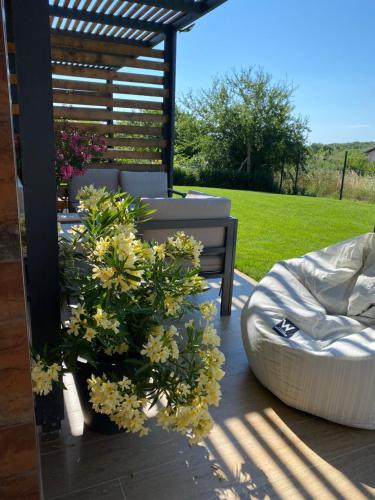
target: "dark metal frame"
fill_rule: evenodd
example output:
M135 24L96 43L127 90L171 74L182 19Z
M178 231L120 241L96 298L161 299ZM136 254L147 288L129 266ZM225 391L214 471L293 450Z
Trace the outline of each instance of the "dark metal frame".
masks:
M174 155L175 117L175 93L176 71L176 53L177 35L175 30L167 34L165 40L165 62L169 63L170 69L165 74L164 88L169 90L169 97L164 100L164 112L168 117L168 122L164 125L163 135L167 142L167 147L163 149L163 163L166 167L168 178L168 188L173 189L173 159Z
M11 13L16 49L16 62L19 106L21 110L20 121L20 136L22 155L27 253L27 264L26 273L31 327L33 344L36 349L42 349L45 344L53 345L57 343L60 329L60 303L56 209L56 179L53 166L55 158L55 144L53 110L50 38L48 1L44 0L14 0L7 5L12 9ZM58 429L64 416L62 391L57 390L46 398L39 399L37 406L37 423L45 426L45 430Z
M222 278L221 297L221 316L230 316L231 310L233 291L234 268L236 249L238 219L231 217L226 218L206 219L150 220L139 224L140 233L145 230L154 230L177 229L182 230L196 228L210 228L217 227L225 229L225 244L221 247L205 247L202 255L219 256L224 256L224 264L222 269L219 269L215 272L206 272L202 271L200 274L206 278Z
M182 30L187 27L193 23L202 16L226 2L226 0L207 0L200 2L201 6L201 11L192 13L187 16L185 16L173 23L173 28L177 31ZM162 41L163 37L161 33L152 39L152 46L156 45Z
M92 22L104 25L119 27L131 28L146 31L161 33L165 34L169 32L172 28L166 24L149 21L143 21L131 18L118 16L107 14L86 11L68 7L50 6L49 11L50 15L63 18L80 20Z

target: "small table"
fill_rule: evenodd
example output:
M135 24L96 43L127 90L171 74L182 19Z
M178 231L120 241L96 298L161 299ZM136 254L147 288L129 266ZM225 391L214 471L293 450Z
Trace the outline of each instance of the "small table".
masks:
M58 213L57 216L57 221L62 224L67 223L71 223L69 224L76 223L80 223L81 221L81 219L78 213L72 212L68 213Z

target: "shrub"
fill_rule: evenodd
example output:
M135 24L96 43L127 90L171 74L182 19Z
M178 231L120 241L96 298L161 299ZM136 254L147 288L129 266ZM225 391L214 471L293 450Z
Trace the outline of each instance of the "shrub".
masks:
M104 189L96 190L91 186L79 191L81 224L73 228L74 237L62 238L64 258L62 262L63 290L69 291L69 319L61 326L61 343L55 348L46 346L43 352L34 353L32 373L33 391L41 395L49 394L55 384L61 385L64 371L78 372L80 357L87 361L90 376L87 381L92 406L95 411L106 415L121 428L144 436L150 430L146 425L148 407L164 401L157 413L157 424L166 429L172 429L190 437L190 442L195 443L208 434L214 423L208 409L219 404L220 396L219 380L225 375L221 368L225 358L219 349L220 339L211 321L216 311L214 303L204 302L198 306L191 298L207 290L207 284L199 274L199 261L202 245L180 231L161 244L144 242L137 237L135 222L151 213L130 196L123 197L123 193L111 194ZM188 312L190 320L185 323Z
M177 166L174 171L174 183L178 185L204 186L209 187L263 191L273 192L277 189L272 176L269 175L269 170L265 168L250 174L244 171L239 172L229 168L224 168L216 169L208 167L185 167Z

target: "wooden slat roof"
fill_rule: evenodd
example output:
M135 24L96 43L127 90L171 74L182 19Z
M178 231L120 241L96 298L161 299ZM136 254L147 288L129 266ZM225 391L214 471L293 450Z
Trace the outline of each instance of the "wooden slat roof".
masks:
M186 28L196 20L226 1L227 0L143 0L139 2L119 0L49 0L50 10L50 20L52 29L59 31L80 34L97 35L114 39L131 41L136 44L154 46L161 41L169 30L180 30Z

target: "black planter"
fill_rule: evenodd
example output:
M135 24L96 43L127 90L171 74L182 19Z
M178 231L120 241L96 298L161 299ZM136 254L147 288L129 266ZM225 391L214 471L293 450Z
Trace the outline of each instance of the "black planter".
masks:
M113 362L98 362L96 368L87 363L77 361L77 368L73 375L84 418L84 422L86 427L95 432L103 434L114 434L124 432L124 429L119 429L117 425L105 414L98 413L93 409L89 400L90 396L87 384L87 381L93 373L96 376L102 376L104 372L109 375L115 373L120 376L125 375L125 369L120 365Z

